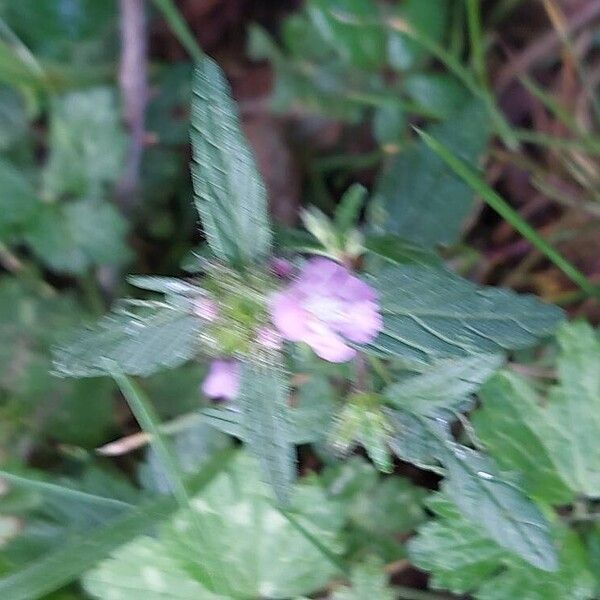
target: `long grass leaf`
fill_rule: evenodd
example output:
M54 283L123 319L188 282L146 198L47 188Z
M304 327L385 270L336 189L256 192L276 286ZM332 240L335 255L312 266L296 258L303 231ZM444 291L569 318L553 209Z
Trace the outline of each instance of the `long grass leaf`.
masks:
M60 588L76 579L117 548L152 528L155 524L171 515L179 506L177 500L171 497L162 498L150 501L103 526L89 532L83 537L79 537L36 561L20 571L0 580L0 598L14 600L35 600ZM228 465L234 453L231 448L217 454L203 466L202 471L190 479L189 488L195 493L199 492L212 481L214 477Z
M418 134L431 149L460 177L476 192L481 195L485 202L499 214L564 273L570 279L580 287L588 296L600 298L600 289L591 284L583 274L535 231L500 195L490 188L472 168L461 159L454 155L450 150L437 140L422 130L417 130Z

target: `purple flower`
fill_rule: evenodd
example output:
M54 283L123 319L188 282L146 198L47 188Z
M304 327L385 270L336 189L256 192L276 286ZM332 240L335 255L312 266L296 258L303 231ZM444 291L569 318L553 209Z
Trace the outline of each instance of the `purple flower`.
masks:
M193 307L194 314L199 317L209 322L213 322L217 319L219 312L217 303L213 300L205 297L201 297L194 302Z
M238 394L240 381L240 367L238 362L234 360L217 359L212 361L209 371L202 384L202 391L208 397L214 399L220 399L233 400Z
M374 290L344 267L333 261L322 258L313 258L306 263L298 279L282 291L275 294L271 300L271 319L284 338L297 342L305 342L322 358L331 362L344 362L350 360L356 352L346 341L362 344L372 341L381 329L382 321L377 302L376 294Z
M280 350L282 347L282 338L279 332L271 326L263 326L258 329L256 336L256 342L265 348L272 350Z

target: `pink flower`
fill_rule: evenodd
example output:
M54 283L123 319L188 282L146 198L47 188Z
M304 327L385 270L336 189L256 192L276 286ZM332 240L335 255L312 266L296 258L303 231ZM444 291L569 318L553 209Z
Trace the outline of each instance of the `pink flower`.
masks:
M213 300L209 298L203 297L196 300L193 306L194 314L199 317L209 322L214 322L218 317L219 312L217 303Z
M209 371L202 384L202 391L208 397L214 399L220 399L233 400L238 394L240 381L240 367L238 362L234 360L217 359L212 361Z
M282 338L279 332L274 328L267 326L263 326L258 329L256 336L256 342L265 348L272 350L280 350L282 347Z
M382 323L375 291L368 285L345 268L334 261L322 258L313 258L306 263L298 279L282 291L273 295L270 307L272 321L284 338L297 342L305 342L322 358L331 362L344 362L350 360L356 353L355 349L348 345L347 341L362 344L372 341L381 329Z

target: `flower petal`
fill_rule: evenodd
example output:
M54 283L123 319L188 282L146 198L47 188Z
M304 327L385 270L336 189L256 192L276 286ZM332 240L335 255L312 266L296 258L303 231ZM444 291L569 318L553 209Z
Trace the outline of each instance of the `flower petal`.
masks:
M318 321L311 322L309 330L304 340L314 351L319 357L327 361L337 363L346 362L354 357L356 352L353 348L344 343L343 339L332 330Z
M283 337L291 341L302 341L307 331L308 315L299 302L292 294L290 289L290 291L278 293L272 296L270 304L271 320Z
M336 325L336 330L343 336L353 342L363 344L373 341L383 326L382 318L380 314L376 303L369 301L363 301L348 304L344 320Z
M202 390L205 395L210 398L217 399L221 398L231 400L235 398L239 393L240 377L240 372L239 363L233 360L227 360L220 359L212 361L209 371L202 384Z

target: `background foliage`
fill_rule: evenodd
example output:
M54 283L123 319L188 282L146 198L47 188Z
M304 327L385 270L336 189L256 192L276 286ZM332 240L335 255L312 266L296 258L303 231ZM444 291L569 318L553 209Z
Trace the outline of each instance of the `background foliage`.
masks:
M0 596L9 600L154 598L207 599L327 597L336 600L469 596L480 599L595 599L600 593L600 389L598 319L598 192L597 3L440 1L311 0L273 4L238 0L199 4L161 0L145 3L148 69L137 66L150 85L140 138L127 114L127 75L117 76L127 0L6 0L0 3L0 406ZM212 405L198 389L211 353L204 344L204 322L190 310L206 276L233 286L239 296L264 284L269 257L314 253L349 261L378 292L385 327L360 354L365 364L327 365L302 346L243 357L241 394L233 403ZM141 151L132 186L129 160ZM502 44L518 53L507 60Z

